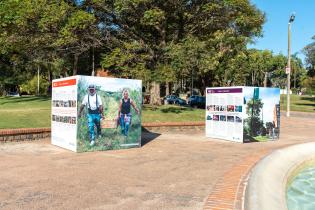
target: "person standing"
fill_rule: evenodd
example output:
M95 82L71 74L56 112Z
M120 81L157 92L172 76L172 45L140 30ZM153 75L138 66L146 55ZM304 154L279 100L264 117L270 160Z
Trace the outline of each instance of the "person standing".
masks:
M85 106L88 108L88 115L87 113L88 121L88 125L90 142L90 146L94 146L95 142L95 138L94 127L95 125L97 129L97 136L100 137L101 135L101 127L100 122L101 118L104 119L103 108L101 97L96 93L96 89L94 84L90 84L88 87L88 94L86 94L83 100L79 110L78 117L81 117L81 114Z
M135 110L138 115L140 113L138 109L135 105L133 101L129 96L128 90L124 90L123 93L123 97L121 101L120 102L118 113L119 122L121 127L121 131L124 136L128 136L129 127L131 123L131 116L132 118L131 111L131 105Z

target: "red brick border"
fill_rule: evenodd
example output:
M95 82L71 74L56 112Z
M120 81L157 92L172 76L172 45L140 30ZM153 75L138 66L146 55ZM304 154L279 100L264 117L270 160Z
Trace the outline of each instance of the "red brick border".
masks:
M49 128L22 128L20 129L0 129L0 143L3 142L22 141L29 140L33 140L46 138L50 137L51 129Z
M268 154L271 150L265 149L250 156L242 162L236 165L229 170L224 175L216 184L213 190L207 199L204 206L204 210L243 210L243 203L246 185L250 170L260 159Z
M34 133L51 132L51 128L21 128L17 129L0 129L0 136L9 135L26 134Z

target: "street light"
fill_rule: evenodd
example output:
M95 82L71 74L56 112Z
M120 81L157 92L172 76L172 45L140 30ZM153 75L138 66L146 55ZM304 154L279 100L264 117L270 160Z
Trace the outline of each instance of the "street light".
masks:
M288 24L288 62L286 71L287 75L287 109L286 116L289 117L290 117L290 85L291 67L291 34L291 24L294 20L295 18L295 14L293 13L290 17Z

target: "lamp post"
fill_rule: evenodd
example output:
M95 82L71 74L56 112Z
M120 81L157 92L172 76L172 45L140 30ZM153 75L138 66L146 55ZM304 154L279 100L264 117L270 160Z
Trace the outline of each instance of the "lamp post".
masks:
M290 17L288 24L288 61L286 73L287 73L287 109L286 116L289 117L290 117L290 85L291 67L291 34L291 24L294 20L295 18L295 14L292 14Z

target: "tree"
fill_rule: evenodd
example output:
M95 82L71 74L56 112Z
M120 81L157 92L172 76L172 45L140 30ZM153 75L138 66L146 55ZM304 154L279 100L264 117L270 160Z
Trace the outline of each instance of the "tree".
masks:
M260 135L260 133L262 130L263 126L263 122L260 118L260 114L263 107L263 103L262 103L261 99L251 99L247 104L246 112L249 117L246 120L246 127L245 129L247 133L254 137Z
M7 0L0 2L0 44L1 46L0 55L11 57L13 55L18 56L35 69L39 66L41 67L41 72L45 72L47 78L51 79L52 71L61 64L68 65L62 67L62 71L58 70L56 71L68 76L68 71L74 75L77 74L77 64L80 55L88 51L94 47L98 47L102 45L102 40L101 31L98 27L94 15L82 9L76 5L63 0L61 1L37 0ZM69 63L73 59L73 69ZM23 68L26 68L24 63Z
M313 94L315 90L315 36L312 37L313 42L304 47L303 51L306 56L306 60L307 68L306 66L307 72L307 73L304 77L302 83L303 87L307 89L309 94Z
M259 36L261 32L261 27L264 20L264 15L246 0L208 1L190 1L186 0L166 1L161 1L145 0L141 1L131 0L117 0L112 2L110 10L106 2L102 4L100 0L93 8L103 8L98 11L106 20L111 19L111 23L106 25L116 34L117 40L112 48L107 51L104 55L102 64L104 68L111 69L119 69L121 75L127 75L133 79L135 75L130 74L130 68L139 68L139 66L129 63L133 61L141 63L141 67L152 87L151 102L159 105L159 84L162 82L168 82L172 77L180 75L187 78L193 74L202 81L204 88L213 78L217 81L221 80L220 76L225 67L226 56L232 57L240 49L244 49L247 43L255 36ZM143 49L133 50L119 50L135 44ZM221 69L213 74L211 70ZM171 75L171 77L160 77L162 75ZM185 47L185 45L191 46L191 48Z

